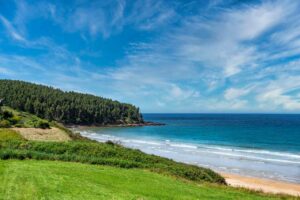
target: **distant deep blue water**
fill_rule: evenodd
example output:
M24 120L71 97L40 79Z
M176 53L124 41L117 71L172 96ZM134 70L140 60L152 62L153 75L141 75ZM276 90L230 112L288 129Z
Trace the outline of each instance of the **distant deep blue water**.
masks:
M172 139L182 141L188 141L194 143L236 146L241 147L283 151L292 152L300 152L300 115L267 114L145 114L144 117L146 120L166 123L167 126L160 127L151 127L141 128L140 132L144 135L151 134L152 136L159 137L166 139Z
M180 161L208 167L221 171L288 181L300 183L300 115L292 114L144 114L144 120L165 123L166 126L133 127L127 128L107 128L89 129L82 132L82 134L100 141L111 140L118 141L129 147L141 149L146 152L168 157Z

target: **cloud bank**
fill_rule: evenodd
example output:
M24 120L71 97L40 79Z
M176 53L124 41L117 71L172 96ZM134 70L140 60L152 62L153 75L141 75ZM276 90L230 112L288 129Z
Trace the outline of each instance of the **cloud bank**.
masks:
M76 1L70 5L54 1L40 1L35 4L25 1L15 2L14 9L7 13L9 5L4 5L0 11L0 34L3 39L0 40L0 77L24 80L47 84L69 90L87 92L133 103L141 107L143 112L300 112L300 22L300 6L298 2L289 0L247 2L215 1L203 2L199 1L181 2L157 1L120 1Z

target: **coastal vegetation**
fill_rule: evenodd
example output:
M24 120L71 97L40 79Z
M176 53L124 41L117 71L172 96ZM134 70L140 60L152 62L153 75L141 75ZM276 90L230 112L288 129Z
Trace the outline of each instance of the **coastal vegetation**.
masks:
M0 119L6 120L8 124L0 129L0 159L18 159L55 160L77 162L93 164L113 166L123 168L135 168L148 169L160 173L168 174L183 178L200 182L204 181L209 182L225 184L224 178L209 169L189 165L172 161L172 160L153 155L149 155L137 150L126 148L113 142L101 143L87 139L76 134L55 122L50 122L28 113L15 110L8 107L1 107ZM55 131L57 136L56 141L60 141L58 138L66 138L61 140L66 142L54 142L55 138L46 136L52 133L51 130ZM47 142L33 141L37 138L43 140L50 138ZM40 121L48 127L39 127ZM39 131L44 128L51 129L48 131ZM10 127L15 127L11 129L6 129Z
M1 107L0 108L0 128L22 127L27 128L36 128L49 129L50 127L50 122L46 120L40 118L34 115L24 112L14 110L8 107L3 106Z
M88 140L87 138L83 137L78 133L74 133L65 127L61 124L54 121L50 121L40 118L35 115L22 111L18 111L6 106L0 106L0 130L2 130L2 135L6 129L7 135L16 135L12 133L14 131L18 132L23 137L32 140L36 140L45 141L43 140L52 141L64 141L72 139L75 140Z
M8 129L6 129L0 128L0 142L15 140L21 140L23 139L22 136L15 131Z
M26 159L45 160L54 160L85 163L97 165L103 165L129 169L134 168L147 169L154 172L170 175L199 182L207 182L225 184L224 178L209 169L199 167L176 162L166 158L146 154L138 150L131 149L112 143L100 143L93 141L89 141L75 140L67 142L47 142L29 141L24 139L16 138L12 140L0 140L0 159L18 159L22 160ZM2 135L7 135L3 129L0 133L0 138Z
M15 109L33 114L41 118L66 124L87 125L127 124L139 123L143 123L143 118L138 108L130 104L122 103L108 99L88 94L83 94L75 92L65 92L61 90L46 86L34 84L22 81L8 80L0 80L0 99L4 98L3 104Z
M108 142L104 144L89 140L80 137L56 123L41 119L34 115L23 112L17 111L8 107L1 107L0 120L7 121L5 126L1 128L18 127L17 129L0 129L0 138L5 138L0 141L0 159L19 159L54 160L78 162L94 164L114 166L122 168L140 168L176 176L187 179L201 182L202 181L225 184L225 180L219 175L211 170L175 162L171 160L152 155L145 154L138 150L129 149L113 143L114 142ZM26 140L38 138L35 135L38 129L30 129L27 132L25 128L44 128L61 129L66 133L59 133L65 138L67 133L70 139L74 140L64 139L69 142L43 142ZM46 135L51 133L38 131L38 135L45 135L39 138L46 139ZM26 132L18 136L17 132L21 132ZM41 124L47 124L47 126L44 125L40 127ZM26 136L22 138L21 136Z

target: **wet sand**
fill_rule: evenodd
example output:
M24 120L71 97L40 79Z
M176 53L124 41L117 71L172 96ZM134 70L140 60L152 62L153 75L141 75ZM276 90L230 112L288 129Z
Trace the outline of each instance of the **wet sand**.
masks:
M234 187L242 187L255 190L259 190L268 193L279 193L292 195L296 196L300 196L300 184L297 184L272 180L260 178L256 178L243 176L232 174L224 173L220 173L226 180L226 182L230 185Z

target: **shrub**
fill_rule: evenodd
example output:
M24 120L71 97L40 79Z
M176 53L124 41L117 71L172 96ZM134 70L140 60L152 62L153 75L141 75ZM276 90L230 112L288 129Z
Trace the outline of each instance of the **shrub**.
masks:
M38 120L34 125L35 128L49 129L50 127L50 125L47 121L43 120Z
M21 117L19 116L14 116L8 119L12 124L17 124L21 119Z
M4 119L7 119L13 117L13 116L12 112L6 111L7 110L3 111L3 113L2 114Z
M104 143L107 143L105 144L112 145L112 146L116 144L112 141L110 140L109 140Z
M25 126L22 124L15 124L14 127L19 128L23 128Z
M7 120L1 120L0 123L0 128L9 128L11 125L9 121Z

